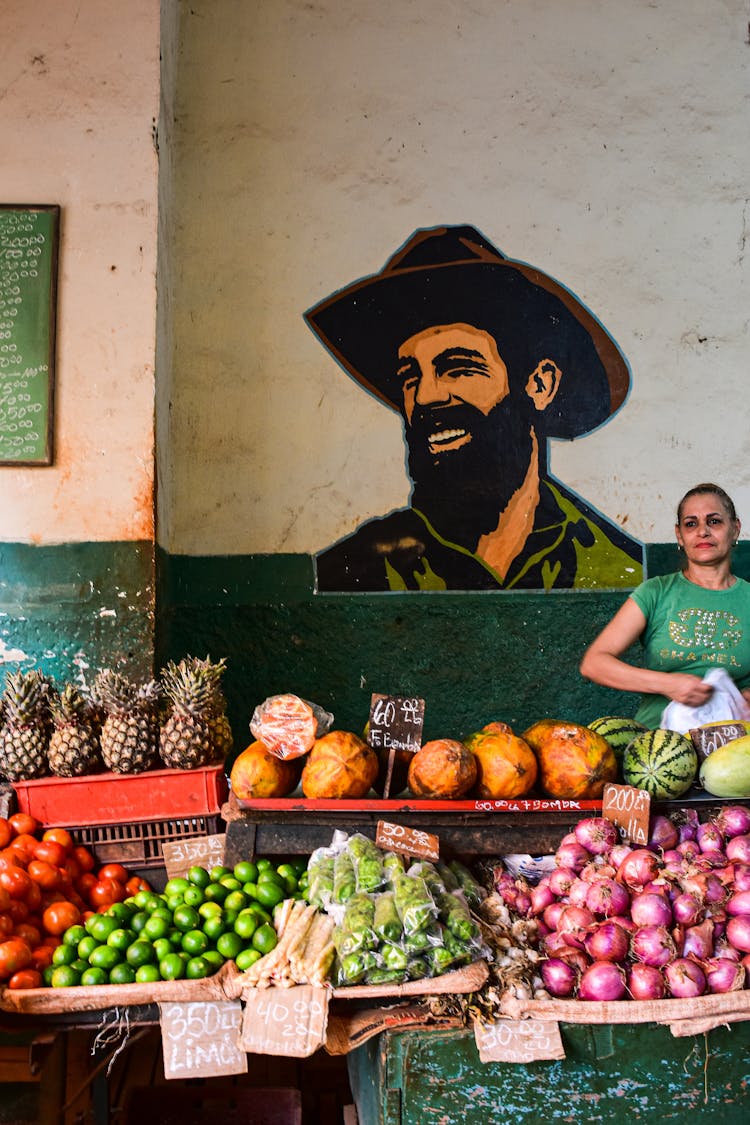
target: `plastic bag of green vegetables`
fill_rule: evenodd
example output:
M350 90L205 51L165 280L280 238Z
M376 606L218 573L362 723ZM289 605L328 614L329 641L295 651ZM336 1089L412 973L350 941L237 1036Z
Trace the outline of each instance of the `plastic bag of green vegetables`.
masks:
M403 927L396 906L394 892L384 892L376 897L374 907L374 916L373 927L376 935L382 941L396 942L400 941L403 935Z
M333 897L334 881L334 854L323 848L316 850L311 856L307 866L308 884L306 896L308 902L322 910L326 910Z
M481 932L478 925L472 918L469 910L465 903L458 894L443 892L436 899L439 912L439 917L445 928L449 932L456 938L467 944L480 942L481 938Z
M450 861L448 866L455 876L468 904L472 909L476 909L487 895L487 891L478 883L466 866L456 859Z
M356 893L357 884L353 861L348 851L344 850L335 856L333 871L333 891L331 901L337 905L344 905Z
M343 987L362 983L370 972L379 967L376 955L372 950L361 950L338 957L334 969L334 977L337 986Z
M386 881L386 877L383 865L383 853L369 838L360 834L354 834L349 838L347 849L352 860L356 881L357 892L372 893L381 890Z
M357 893L349 899L341 923L334 932L333 939L335 947L340 957L363 949L370 950L377 948L378 940L374 928L375 902L371 896Z
M405 873L406 867L404 859L400 854L391 851L383 853L383 868L386 881L392 885L395 876L401 874Z
M424 879L418 876L412 876L408 874L395 875L393 883L395 903L405 934L410 935L426 928L437 915L437 907Z

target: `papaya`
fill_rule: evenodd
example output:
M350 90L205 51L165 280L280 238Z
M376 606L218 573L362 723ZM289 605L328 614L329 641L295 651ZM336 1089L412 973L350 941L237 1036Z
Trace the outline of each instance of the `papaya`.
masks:
M453 739L443 738L427 742L414 754L408 772L408 787L415 796L433 799L456 799L468 793L475 783L477 775L477 762L473 753L462 743Z
M232 791L240 801L254 799L286 796L295 789L299 781L302 768L301 759L286 760L278 758L260 741L254 741L236 757L231 769L230 778Z
M599 800L606 783L616 781L618 776L618 764L613 749L603 736L587 727L571 722L546 719L538 721L524 731L521 737L527 742L536 755L539 765L541 787L546 795L556 798L587 799Z
M715 750L704 759L699 772L699 783L710 794L724 798L743 798L750 797L750 734L728 742Z
M364 797L376 781L379 768L378 757L375 750L354 733L334 730L316 740L305 762L301 778L302 789L305 797L339 799Z
M486 728L471 737L467 744L477 760L477 779L475 792L477 797L493 799L512 799L525 796L532 788L537 778L538 766L536 756L528 744L508 727L503 730L497 729L500 724L493 724L493 729Z

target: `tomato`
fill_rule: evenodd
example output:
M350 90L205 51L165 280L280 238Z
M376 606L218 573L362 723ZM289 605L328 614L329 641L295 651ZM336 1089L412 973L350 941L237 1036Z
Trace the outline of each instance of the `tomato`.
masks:
M10 914L4 912L0 914L0 941L12 934L16 924Z
M20 867L0 871L0 884L10 895L13 899L20 900L24 899L33 881L25 870Z
M11 976L8 982L9 989L29 989L41 987L43 982L41 972L34 968L28 968L18 971Z
M7 979L16 972L27 967L31 963L32 957L31 950L23 940L14 937L0 943L0 979Z
M124 866L118 863L107 863L100 868L97 874L98 881L111 879L125 884L129 877L128 872Z
M9 845L9 850L13 852L17 857L19 863L25 866L34 857L34 853L38 843L33 835L23 834L15 837Z
M16 835L25 834L33 834L37 832L40 827L39 821L29 814L21 812L17 812L9 817L9 823L11 827Z
M96 884L97 880L96 876L91 872L85 872L76 879L74 884L78 892L83 898L88 899L91 888Z
M32 966L40 972L52 963L53 955L53 948L45 943L42 943L32 950Z
M43 840L35 842L34 854L34 858L58 867L63 867L68 857L66 849L60 844L52 840Z
M0 913L6 910L10 901L10 896L8 892L5 888L0 887Z
M41 887L46 890L52 890L59 886L61 881L59 867L40 859L34 859L28 865L27 872L31 879Z
M28 889L25 900L26 904L30 910L34 911L38 910L41 904L42 894L42 889L32 878L32 883Z
M0 852L0 871L21 866L18 855L8 848Z
M42 837L42 841L53 841L62 845L68 853L72 851L74 844L73 838L66 828L51 828L44 831Z
M57 935L63 934L65 930L79 922L81 917L79 909L72 902L62 901L49 905L45 910L42 917L43 926L48 934Z
M28 917L30 912L27 903L19 899L11 899L6 912L12 919L15 926L18 922L25 921Z
M148 881L138 876L133 876L125 883L125 887L128 897L134 897L140 891L150 892L152 889Z
M4 817L0 817L0 849L6 848L13 836L13 830L8 819Z
M21 922L16 925L14 936L22 939L32 950L41 943L41 933L38 927L28 922Z
M89 900L92 906L98 909L103 906L107 907L111 905L115 902L122 901L126 898L126 891L124 885L119 881L112 879L99 879L91 889L89 896Z
M92 853L83 845L78 845L73 847L72 856L77 862L80 872L86 873L93 872L96 865L95 859Z

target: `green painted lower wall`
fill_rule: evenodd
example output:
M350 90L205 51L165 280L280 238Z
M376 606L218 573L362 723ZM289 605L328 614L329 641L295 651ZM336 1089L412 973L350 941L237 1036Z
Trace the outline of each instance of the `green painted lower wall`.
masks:
M154 548L150 542L74 543L41 547L22 544L0 544L0 671L37 666L60 682L85 678L87 682L101 666L119 665L130 670L135 677L152 673L154 656Z

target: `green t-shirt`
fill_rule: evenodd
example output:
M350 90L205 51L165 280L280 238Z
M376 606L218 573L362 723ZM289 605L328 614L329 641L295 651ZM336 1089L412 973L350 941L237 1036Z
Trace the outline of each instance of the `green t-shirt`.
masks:
M644 666L657 671L690 673L701 678L712 668L723 667L741 690L750 684L750 583L738 577L731 587L723 590L708 590L691 582L680 573L650 578L637 587L630 596L646 616L646 626L641 639L644 650ZM635 718L650 728L659 727L662 712L669 700L663 695L643 695Z

